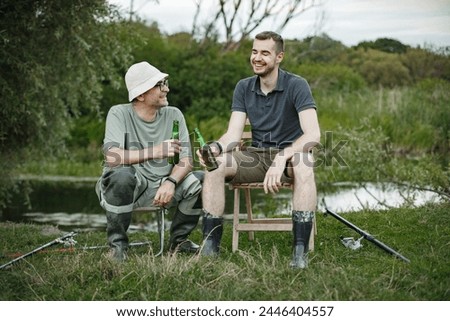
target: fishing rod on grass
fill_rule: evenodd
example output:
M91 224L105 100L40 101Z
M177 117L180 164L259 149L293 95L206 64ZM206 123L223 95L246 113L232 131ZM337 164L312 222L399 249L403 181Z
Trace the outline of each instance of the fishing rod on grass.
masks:
M57 244L66 244L73 245L77 242L72 238L78 233L74 232L69 232L71 233L66 234L51 241L33 250L14 259L9 262L4 264L0 266L0 270L4 269L9 266L17 262L38 252Z
M354 230L361 235L361 238L355 241L351 238L341 238L341 242L347 247L352 249L356 249L362 246L359 242L363 239L366 239L385 251L394 256L410 264L410 260L404 256L388 246L374 237L368 233L329 209L327 207L324 200L322 200L326 210L324 214L325 216L329 214L330 215L348 227Z
M75 247L77 241L75 241L73 237L78 233L75 232L71 232L66 234L35 249L25 254L13 254L12 257L16 256L14 259L0 266L0 270L4 269L25 258L37 253L50 252L47 248L57 244L64 244L65 248L55 250L55 252L73 252L77 250L93 250L109 248L109 245L86 246L80 247ZM135 247L144 246L152 243L149 241L145 241L141 242L133 242L128 245L130 247Z

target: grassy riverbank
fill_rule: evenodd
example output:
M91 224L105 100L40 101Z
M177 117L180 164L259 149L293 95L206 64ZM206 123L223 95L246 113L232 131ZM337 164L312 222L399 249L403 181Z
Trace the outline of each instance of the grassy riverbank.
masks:
M273 300L450 300L450 276L448 268L450 264L450 232L449 203L430 205L413 209L394 209L387 211L367 211L341 215L411 260L410 264L394 258L368 241L363 241L364 246L355 252L340 245L339 236L359 236L334 218L318 213L318 233L315 250L310 257L310 268L306 270L292 270L288 267L291 237L290 233L257 233L257 240L250 244L243 235L240 251L231 254L231 223L226 225L221 256L216 259L178 255L173 256L153 257L151 247L135 247L130 250L129 260L121 265L110 261L105 257L106 250L76 250L72 252L62 252L63 245L52 246L47 252L36 254L0 272L1 300ZM15 252L27 253L63 234L54 227L23 224L3 223L0 227L0 242L1 264L8 262ZM106 242L104 232L83 232L76 236L77 248L87 245L102 245ZM157 245L157 233L136 232L130 235L131 241L141 241L150 240ZM193 236L194 241L200 241L201 235L198 229Z

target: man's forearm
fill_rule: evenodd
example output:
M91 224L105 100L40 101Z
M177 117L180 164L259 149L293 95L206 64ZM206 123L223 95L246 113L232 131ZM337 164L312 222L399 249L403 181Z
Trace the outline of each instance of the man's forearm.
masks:
M138 164L148 160L155 159L161 159L165 157L162 154L161 150L158 146L156 147L150 147L138 150L126 150L119 148L115 147L111 148L106 152L105 156L105 160L108 166L112 167L122 165L129 165Z
M193 168L193 161L191 157L185 157L181 159L180 159L179 163L174 166L170 175L171 177L177 181L177 183L181 182L189 172L191 172Z
M138 150L126 150L119 148L110 148L106 153L106 163L111 167L122 165L131 165L140 163L152 158L152 148L146 148Z
M227 132L216 142L221 145L222 149L223 154L224 153L232 151L240 142L240 136L239 138L235 137L237 135L231 135Z

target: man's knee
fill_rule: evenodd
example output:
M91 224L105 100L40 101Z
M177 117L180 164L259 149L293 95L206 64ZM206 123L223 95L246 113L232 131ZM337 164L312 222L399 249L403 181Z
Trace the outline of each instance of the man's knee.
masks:
M220 167L212 171L206 171L204 181L210 184L216 184L223 183L224 180L227 180L235 176L237 171L238 166L236 161L231 153L226 153L219 155L216 159Z
M135 188L137 184L137 180L135 176L135 169L132 167L118 167L111 170L105 173L102 179L102 185L104 193L104 197L109 204L118 206L123 205L129 204L133 202L133 197Z
M180 197L180 199L187 199L192 198L196 196L201 193L202 187L202 182L204 177L203 173L201 171L197 172L193 172L186 176L179 186Z
M196 179L202 183L203 183L204 179L205 173L204 171L193 171L192 174Z
M204 172L200 171L194 171L184 179L181 186L182 190L182 195L178 205L181 212L188 215L198 215L200 210L202 207L201 193L202 187L202 182L204 178Z
M136 180L135 175L136 171L134 167L118 167L110 170L103 175L102 182L104 186L117 185L131 185L136 184Z
M299 179L302 181L307 181L314 178L314 160L311 153L296 153L293 158L291 162L292 169L293 173L295 179Z

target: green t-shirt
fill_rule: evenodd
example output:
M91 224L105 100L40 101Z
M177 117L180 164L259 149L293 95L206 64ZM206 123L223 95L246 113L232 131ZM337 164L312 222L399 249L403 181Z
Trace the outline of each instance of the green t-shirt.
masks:
M138 116L131 103L112 106L107 115L103 150L105 151L112 147L118 147L130 150L138 150L149 147L158 145L164 141L172 137L173 120L179 120L179 131L181 146L180 159L184 157L192 157L189 135L184 117L182 113L178 108L170 106L164 107L159 110L154 121L148 122L143 120ZM156 181L163 177L170 175L173 165L168 164L167 158L165 159L148 160L143 163L132 165L146 177L151 180Z

